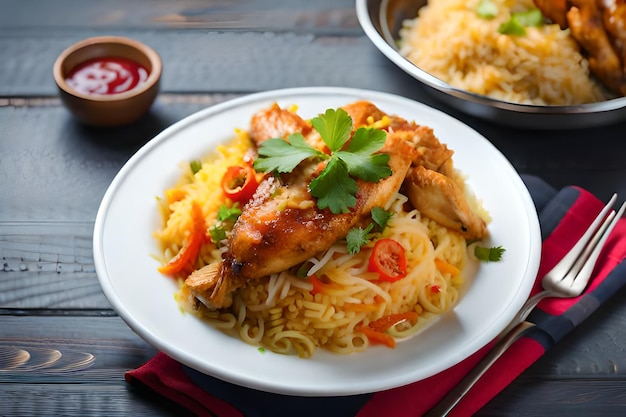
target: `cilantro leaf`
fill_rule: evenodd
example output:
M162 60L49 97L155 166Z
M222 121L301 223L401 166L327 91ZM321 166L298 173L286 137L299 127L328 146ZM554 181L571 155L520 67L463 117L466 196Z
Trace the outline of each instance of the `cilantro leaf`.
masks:
M191 171L194 175L201 170L202 166L202 162L197 160L193 160L189 163Z
M219 245L221 241L225 240L227 235L226 230L224 227L215 225L215 226L209 229L209 234L211 238L211 240L214 244Z
M486 19L491 19L498 15L498 6L491 0L481 0L477 6L476 11L479 17Z
M368 182L377 182L381 179L390 176L392 172L388 164L390 158L388 154L383 153L371 155L364 155L340 151L334 154L347 165L349 174Z
M521 25L520 25L518 21L512 18L511 19L501 24L498 29L498 32L502 34L512 35L519 36L525 36L526 32L525 28Z
M356 181L348 175L348 169L346 163L342 160L333 156L330 159L326 167L319 176L311 181L309 188L312 196L317 198L317 205L319 209L329 208L333 214L346 213L356 204L356 195L358 188Z
M374 207L371 212L372 218L380 230L383 231L386 227L390 218L393 216L393 212L389 212L380 207Z
M390 176L392 172L388 164L390 157L385 153L373 154L384 146L386 138L386 132L372 128L359 128L355 133L348 147L348 151L339 151L334 153L347 164L349 173L354 176L368 182L376 182L383 178Z
M362 128L357 129L348 147L349 152L361 154L371 154L381 149L384 145L386 141L386 132L380 129L360 127Z
M330 151L330 156L308 144L301 133L295 133L289 136L287 142L277 137L263 142L258 149L259 156L254 162L254 168L260 172L270 172L285 173L293 171L301 162L309 158L329 161L318 177L314 178L309 185L310 194L317 199L318 209L328 208L335 214L347 212L356 205L358 188L355 178L370 182L376 182L393 174L388 164L390 157L385 153L377 153L385 144L386 132L373 128L359 128L353 136L346 150L341 150L350 138L353 126L352 118L344 109L329 109L311 120L311 124L319 134Z
M346 237L347 249L350 254L354 254L359 252L362 246L368 243L371 239L369 235L373 228L374 224L370 223L365 229L359 227L351 228L348 232Z
M513 13L508 21L502 23L498 30L499 33L519 36L523 36L527 33L525 27L540 27L543 23L543 16L540 10L535 8L522 12Z
M232 229L233 225L243 211L236 205L229 207L225 205L221 205L218 209L217 217L217 221L215 225L209 229L209 234L213 243L219 246L221 241L227 238L227 233Z
M478 260L485 262L496 262L501 260L505 250L502 246L487 248L476 245L474 249L474 254Z
M352 130L352 119L345 110L338 108L337 110L331 109L327 109L325 113L311 119L311 123L313 126L319 133L325 143L332 152L340 150L349 138Z
M243 211L236 205L231 206L233 207L228 207L225 205L221 205L218 209L217 220L221 222L228 221L232 221L232 222L236 221L239 216Z
M517 20L517 22L523 26L528 27L540 27L543 23L543 16L541 12L538 8L533 8L526 11L522 12L513 13L513 18Z
M314 157L327 158L328 156L322 152L310 146L301 133L294 133L289 136L287 141L280 138L273 138L262 142L258 150L259 156L254 162L254 169L261 172L275 171L281 173L291 172L298 165L304 160L310 157Z

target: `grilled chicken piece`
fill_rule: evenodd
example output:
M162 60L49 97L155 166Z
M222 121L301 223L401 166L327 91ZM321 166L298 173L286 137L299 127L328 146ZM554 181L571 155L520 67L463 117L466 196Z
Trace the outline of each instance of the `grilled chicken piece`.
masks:
M472 211L466 199L462 188L455 182L454 178L432 170L427 169L423 166L417 166L410 169L406 181L407 195L411 204L425 216L430 218L441 225L458 232L468 240L483 239L487 234L486 222Z
M572 38L576 40L588 58L590 71L607 87L617 94L626 96L626 7L625 0L534 0L535 5L539 8L544 16L556 23L563 29L570 29Z
M227 244L228 250L218 264L209 265L191 274L185 282L193 295L209 308L215 309L229 306L232 301L231 293L249 281L288 269L327 249L337 241L344 238L350 229L368 222L371 210L375 207L385 205L401 187L411 163L417 156L417 151L401 136L390 133L381 152L390 154L389 164L393 175L375 183L357 181L359 189L356 206L348 213L333 214L328 210L319 210L306 188L317 163L299 167L298 171L279 179L269 175L261 183L251 202L244 206L242 213L234 226Z
M567 18L572 36L588 54L589 65L590 71L600 79L610 89L626 96L626 72L622 65L624 57L620 58L604 25L603 21L602 0L571 0L572 6L567 13ZM626 27L622 26L622 33L626 32ZM622 25L626 24L623 20Z
M559 25L562 29L566 29L568 26L566 15L568 8L567 0L533 0L538 9L542 12L543 16L547 18L553 22Z
M432 128L424 126L416 126L412 138L407 138L419 152L420 157L415 160L407 175L405 182L405 192L411 204L425 216L430 218L441 225L458 232L467 239L471 240L484 238L487 234L486 222L473 211L467 201L464 191L464 185L458 182L452 159L453 152L436 137Z
M233 228L222 260L193 272L184 282L195 298L212 310L230 306L233 292L250 281L286 270L327 249L337 241L343 239L351 228L365 225L370 219L371 209L384 205L405 185L412 203L426 216L471 238L480 238L486 235L486 224L470 211L461 187L456 182L451 158L454 153L438 140L431 129L394 116L388 116L371 103L362 101L342 107L353 119L353 129L380 121L385 117L389 117L387 139L381 152L389 154L392 175L376 183L358 180L357 204L349 213L333 214L328 210L319 210L308 190L308 185L318 166L317 162L303 162L293 172L276 177L268 176L261 182L252 200L245 205ZM257 144L274 137L287 138L291 133L300 132L313 147L322 140L308 122L293 113L274 105L254 115L251 122L250 137Z
M622 68L626 71L626 0L604 0L600 2L600 7L602 11L603 24L610 37L612 37L614 41L613 43L622 63Z
M249 134L252 141L258 146L266 140L273 138L281 138L286 139L290 134L298 132L302 133L306 137L312 130L312 125L303 119L297 114L286 109L281 108L277 103L274 103L266 109L256 112L252 117L250 123Z

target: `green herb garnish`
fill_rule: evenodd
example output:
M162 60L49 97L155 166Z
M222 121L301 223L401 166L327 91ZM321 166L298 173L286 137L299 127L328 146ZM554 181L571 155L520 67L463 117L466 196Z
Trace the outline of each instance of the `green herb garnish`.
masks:
M385 229L390 218L392 217L393 213L386 211L380 207L373 208L371 213L373 222L364 228L357 227L350 229L346 237L347 249L350 254L354 254L360 251L361 247L365 245L371 241L373 237L373 233L374 227L379 234Z
M350 229L346 237L347 249L350 254L354 254L359 252L362 246L367 244L371 240L370 233L374 226L371 222L365 229L357 227Z
M496 4L491 0L481 0L477 6L476 11L479 17L486 19L491 19L498 15L498 8Z
M496 262L501 260L505 250L502 246L494 247L486 248L488 247L475 246L474 250L474 254L480 261L487 262Z
M227 237L227 232L231 231L234 224L242 212L237 203L230 207L222 205L218 208L217 221L215 225L209 229L209 234L213 242L217 245Z
M498 30L499 33L519 36L524 36L526 33L526 27L540 27L543 23L543 16L538 8L534 8L523 12L513 13L508 21L502 23Z
M289 173L303 161L310 158L328 162L319 176L313 179L309 185L310 194L317 199L317 205L319 209L329 208L333 214L346 213L356 204L356 195L358 188L355 178L370 182L376 182L391 175L391 170L388 164L389 154L377 153L384 145L387 133L378 129L361 127L355 133L346 150L341 150L349 139L352 131L352 119L344 109L329 109L324 113L312 119L311 122L332 154L328 155L310 146L300 133L290 135L286 141L280 138L274 138L264 141L258 149L259 156L254 163L256 171L265 172Z
M389 212L380 207L373 208L371 213L373 221L375 222L381 232L385 229L390 219L393 215L393 212Z
M202 167L202 162L197 160L194 160L189 163L192 174L194 174L194 175L198 172L199 172Z

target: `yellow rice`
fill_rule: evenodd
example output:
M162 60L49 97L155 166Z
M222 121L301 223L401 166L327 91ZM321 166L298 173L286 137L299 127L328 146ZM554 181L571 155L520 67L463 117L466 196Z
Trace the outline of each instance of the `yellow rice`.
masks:
M238 165L243 165L246 151L250 148L251 144L247 131L237 130L235 137L231 142L217 147L217 151L199 161L201 167L196 173L192 172L189 161L184 162L181 166L182 175L175 186L165 191L164 197L158 197L159 207L164 223L164 227L154 232L154 236L159 243L163 254L162 262L166 262L178 253L191 229L191 206L194 201L200 205L207 225L213 225L216 220L216 214L220 206L227 203L221 189L221 180L229 166ZM207 244L202 247L201 255L195 267L202 267L205 263L202 258L211 258L215 256L212 252L218 249L212 244Z
M401 53L422 69L453 86L475 93L510 102L538 105L573 105L604 100L613 96L589 75L588 63L581 53L577 44L570 36L568 30L561 30L557 24L548 24L537 27L527 27L525 36L501 34L497 31L501 24L509 20L512 12L525 11L535 7L532 0L491 0L497 6L498 14L492 19L481 18L476 11L480 0L429 0L428 4L420 10L418 18L406 21L401 33Z

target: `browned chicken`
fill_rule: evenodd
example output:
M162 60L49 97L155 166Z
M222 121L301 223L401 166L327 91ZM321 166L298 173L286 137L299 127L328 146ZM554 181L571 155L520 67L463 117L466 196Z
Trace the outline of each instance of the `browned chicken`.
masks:
M571 35L578 43L588 58L590 71L607 87L619 95L626 96L626 5L625 0L533 0L545 17L558 24L563 29L570 28Z
M185 282L192 294L210 308L227 307L232 301L231 292L249 281L288 269L327 249L337 241L343 239L351 228L362 225L368 221L372 208L385 205L401 187L411 163L417 156L417 151L401 136L390 133L381 151L390 155L389 165L392 171L392 175L376 183L358 181L357 205L348 213L334 214L327 210L318 209L307 188L317 163L305 164L289 175L284 175L279 179L269 175L260 185L251 202L245 205L239 218L234 226L227 245L228 249L219 265L210 265L192 273ZM274 107L270 112L270 119L281 122L291 117L280 113L285 111ZM258 132L277 132L266 126L262 129L253 128L255 140L263 140L264 135Z
M249 135L253 142L258 146L266 140L273 138L281 138L285 139L292 133L301 132L306 138L312 130L312 125L295 113L281 108L276 102L268 108L255 113L252 117L250 123Z
M469 240L481 239L487 235L487 227L485 221L473 212L467 202L462 188L455 182L454 178L432 170L427 169L423 166L417 166L410 169L406 182L407 194L411 203L425 216L446 227L456 231Z
M375 183L358 180L357 204L348 213L336 214L318 208L307 187L319 165L315 162L303 162L293 172L276 177L269 174L260 184L252 200L245 205L228 239L227 249L221 261L193 272L184 282L194 296L211 309L226 307L232 303L232 292L249 281L288 269L327 249L337 241L343 239L351 228L365 225L370 219L372 208L385 205L406 182L410 200L433 220L473 238L486 236L486 225L469 210L465 197L453 180L452 152L435 137L432 130L397 117L388 116L390 122L384 147L380 151L390 155L389 164L392 175ZM291 133L301 132L310 144L320 143L319 135L306 120L276 105L255 114L251 121L250 136L256 144L273 137L287 138ZM386 115L369 102L356 102L343 108L353 119L353 129L383 119Z

